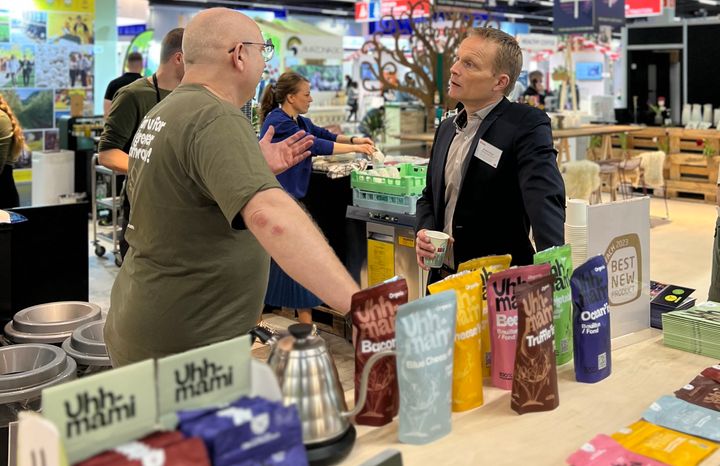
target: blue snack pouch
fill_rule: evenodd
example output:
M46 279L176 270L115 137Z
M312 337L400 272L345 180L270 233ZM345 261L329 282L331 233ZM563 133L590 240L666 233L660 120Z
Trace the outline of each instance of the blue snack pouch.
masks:
M574 271L571 278L571 284L573 303L573 323L574 363L576 380L585 383L595 383L609 376L611 372L611 336L608 291L608 281L607 266L604 258L598 255L588 260Z
M720 443L720 412L708 409L671 396L663 396L654 402L643 414L643 419L654 424L664 427L711 440Z
M179 425L184 434L202 438L208 449L213 465L218 466L227 466L239 464L282 464L305 465L307 462L302 441L302 429L297 409L293 406L288 407L260 398L251 398L243 397L227 407L202 416L185 415L181 413L179 417L187 420ZM297 446L302 447L301 461L296 451ZM292 462L286 462L285 458L292 458Z
M400 442L412 444L427 444L448 434L451 430L451 409L454 347L456 320L456 294L453 289L423 298L398 307L396 319L396 334L397 368L400 398L399 433Z

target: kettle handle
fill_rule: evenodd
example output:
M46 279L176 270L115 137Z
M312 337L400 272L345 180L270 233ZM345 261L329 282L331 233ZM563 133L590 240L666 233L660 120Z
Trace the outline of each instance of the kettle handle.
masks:
M368 381L371 369L382 358L396 355L396 351L392 350L386 350L373 354L368 360L364 368L361 376L360 391L357 402L352 410L343 412L340 414L344 417L352 417L358 414L364 406L366 401Z

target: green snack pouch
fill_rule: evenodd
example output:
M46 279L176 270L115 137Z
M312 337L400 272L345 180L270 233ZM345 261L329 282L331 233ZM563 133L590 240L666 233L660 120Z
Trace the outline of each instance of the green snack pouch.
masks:
M555 279L553 292L553 301L555 336L555 348L556 364L561 365L571 361L573 357L572 312L571 276L573 269L572 265L571 246L567 244L563 246L549 248L534 255L534 264L542 264L547 263L551 265L551 271Z

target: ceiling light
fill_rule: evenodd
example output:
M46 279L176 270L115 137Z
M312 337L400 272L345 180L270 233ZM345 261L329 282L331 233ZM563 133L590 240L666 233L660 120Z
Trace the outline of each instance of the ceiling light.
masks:
M538 1L537 3L542 6L551 7L555 6L554 5L554 3L550 1L546 1L542 0L544 1Z
M351 13L345 11L339 10L332 10L322 9L321 8L320 13L331 15L347 16L351 16Z
M697 0L698 2L699 3L712 6L718 6L720 3L720 2L719 2L715 0Z

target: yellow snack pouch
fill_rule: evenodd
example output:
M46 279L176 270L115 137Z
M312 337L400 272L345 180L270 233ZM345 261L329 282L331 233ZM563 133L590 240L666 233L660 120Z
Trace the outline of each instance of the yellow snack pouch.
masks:
M717 449L717 445L709 441L662 427L643 420L640 420L613 434L612 438L629 450L659 461L676 466L696 466Z
M483 377L490 377L491 373L491 351L490 328L488 318L487 293L487 283L490 276L495 273L508 269L511 262L512 256L508 254L506 255L500 255L488 256L474 259L461 263L458 268L458 273L465 271L479 270L481 272L482 316L481 326L482 332L481 341L482 339L483 367Z
M456 332L455 336L452 393L452 410L456 412L464 411L478 407L483 404L483 391L481 329L481 288L480 271L466 271L449 277L428 287L430 293L435 294L449 290L455 290L457 298Z

